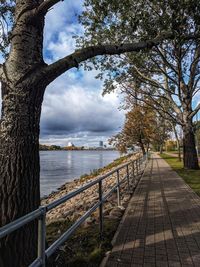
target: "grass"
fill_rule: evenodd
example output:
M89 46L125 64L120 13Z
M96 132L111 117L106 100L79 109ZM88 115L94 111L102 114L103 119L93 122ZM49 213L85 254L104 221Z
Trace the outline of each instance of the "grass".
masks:
M200 170L194 170L184 169L183 166L183 162L178 161L178 158L170 156L166 154L162 154L161 157L166 160L167 163L171 166L173 170L177 172L192 189L200 196Z
M112 248L111 242L115 232L116 232L120 219L111 220L106 218L104 221L104 233L102 241L99 235L99 224L93 224L86 228L82 227L77 230L68 240L51 260L53 262L53 266L64 267L64 266L71 267L98 267L106 252ZM65 231L73 224L66 220L61 222L54 222L47 226L47 241L49 245L54 241Z

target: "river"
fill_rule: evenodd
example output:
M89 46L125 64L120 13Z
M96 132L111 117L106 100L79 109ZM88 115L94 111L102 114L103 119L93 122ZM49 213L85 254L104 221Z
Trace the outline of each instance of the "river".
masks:
M121 155L116 151L102 151L92 150L88 151L84 150L82 151L40 151L40 169L41 167L40 175L40 179L41 197L47 195L65 183L73 180L79 177L84 174L89 173L93 170L105 166Z

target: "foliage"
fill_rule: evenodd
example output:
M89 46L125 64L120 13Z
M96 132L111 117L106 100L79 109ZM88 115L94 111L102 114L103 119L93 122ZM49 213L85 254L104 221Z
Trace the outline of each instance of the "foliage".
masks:
M118 88L145 103L147 99L152 100L149 103L155 109L165 115L165 118L181 125L185 123L183 114L183 110L186 110L186 106L190 106L189 115L193 117L191 102L194 96L199 91L199 85L200 75L199 68L200 54L199 37L192 39L185 38L186 35L193 35L199 36L200 22L200 3L196 1L179 0L155 1L150 0L144 1L126 1L126 4L115 1L105 1L88 0L84 2L86 10L80 18L80 20L85 28L85 38L79 40L79 44L83 45L100 43L103 39L105 43L111 41L126 42L133 40L142 40L153 37L158 36L164 32L173 32L174 36L173 40L166 40L161 43L150 50L118 56L99 58L94 61L95 65L102 72L97 76L100 78L107 76L104 85L104 92L106 93ZM171 108L166 110L166 104Z
M0 52L1 52L3 56L7 56L9 43L10 41L10 31L12 28L13 21L13 17L15 5L15 1L13 0L1 0L0 5Z
M134 145L140 146L144 153L145 146L148 147L150 143L154 145L161 146L166 138L168 137L168 133L169 129L167 128L166 123L157 113L146 105L135 105L126 115L126 119L122 131L110 139L110 143L113 143L119 151L124 152L129 148L134 148Z

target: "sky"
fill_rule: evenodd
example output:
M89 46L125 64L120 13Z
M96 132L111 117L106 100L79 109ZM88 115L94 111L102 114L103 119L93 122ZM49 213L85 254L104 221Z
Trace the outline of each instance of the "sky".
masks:
M67 72L52 83L48 87L45 94L42 110L40 143L45 144L52 144L64 146L71 142L78 146L80 145L89 146L98 146L100 139L106 143L107 139L120 130L124 120L124 112L119 110L120 100L116 93L109 94L102 97L103 86L102 81L95 79L98 71L85 71L82 66L78 70L74 68ZM68 1L58 3L47 15L45 23L44 46L44 54L46 63L50 63L69 54L75 50L75 40L71 37L77 34L82 34L83 30L77 19L77 14L80 14L82 10L82 0Z
M103 86L103 82L94 78L98 73L96 70L86 71L81 67L78 69L71 69L61 76L47 87L42 108L41 123L40 143L49 145L52 144L64 146L71 142L78 146L98 146L99 141L107 142L108 138L120 131L124 121L124 111L119 109L120 103L120 99L116 93L107 94L102 98ZM73 1L61 1L57 4L49 11L45 21L44 46L44 55L46 63L51 63L75 51L75 41L72 37L75 35L83 34L83 29L77 20L77 15L81 13L83 0L77 0ZM200 91L194 100L195 107L200 100Z

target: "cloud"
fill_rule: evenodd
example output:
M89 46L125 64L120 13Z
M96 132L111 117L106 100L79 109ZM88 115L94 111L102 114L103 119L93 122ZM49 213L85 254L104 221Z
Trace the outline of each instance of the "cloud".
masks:
M73 139L78 136L78 142L81 137L82 141L87 143L86 137L94 139L99 138L98 136L103 136L104 140L117 131L118 131L123 122L124 116L124 112L118 110L120 100L115 93L110 94L102 98L102 90L100 84L100 82L95 79L92 72L86 72L86 76L82 75L78 82L76 75L71 74L71 81L68 83L69 76L65 75L61 77L54 83L50 85L46 92L42 113L41 126L41 141L47 143L47 137L48 135L52 142L53 135L56 142L65 142L65 136ZM90 86L88 83L89 75L91 83ZM96 87L92 89L91 85L96 86Z
M72 36L83 33L83 28L78 22L78 16L82 10L82 0L77 0L75 1L61 2L54 7L52 11L47 14L45 22L44 43L44 55L47 62L52 62L50 61L56 60L74 51L75 47L75 40Z

